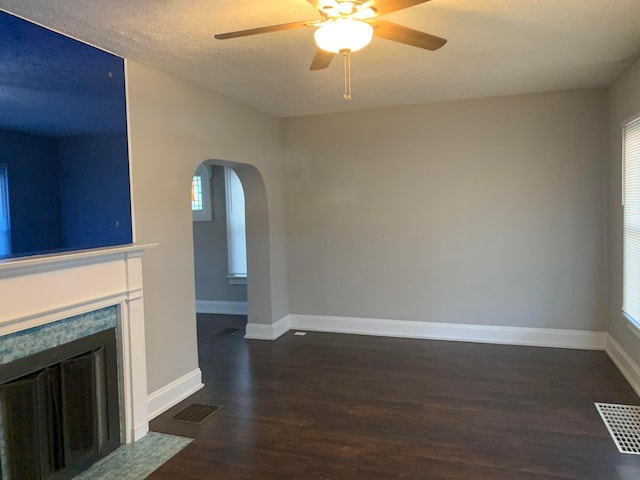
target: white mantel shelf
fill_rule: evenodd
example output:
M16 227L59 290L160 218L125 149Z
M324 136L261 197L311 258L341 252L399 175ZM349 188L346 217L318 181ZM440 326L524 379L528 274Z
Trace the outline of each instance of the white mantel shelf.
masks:
M123 442L130 443L144 436L148 430L148 417L145 332L142 273L142 254L146 250L154 247L158 244L141 245L130 244L121 246L55 253L11 259L0 261L0 336L6 335L114 305L118 307L118 320L117 325L119 342L121 399L122 411Z
M103 261L108 261L115 256L122 258L123 255L135 256L140 255L146 250L154 248L158 245L157 243L140 245L136 244L129 244L120 246L70 251L11 258L0 260L0 278L11 277L27 273L43 272L49 270L75 266Z

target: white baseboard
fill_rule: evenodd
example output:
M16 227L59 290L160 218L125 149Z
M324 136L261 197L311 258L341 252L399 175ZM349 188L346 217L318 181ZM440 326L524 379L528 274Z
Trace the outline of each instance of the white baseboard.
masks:
M611 335L607 334L606 341L606 352L638 395L640 396L640 367L616 341Z
M271 325L247 323L247 339L274 340L291 329L323 332L424 339L533 346L595 350L605 350L606 332L557 329L456 324L348 317L290 314Z
M345 317L290 314L290 328L302 330L366 335L458 341L549 347L600 350L604 350L606 332L536 328L493 326L407 321Z
M203 387L201 370L198 368L177 379L165 386L148 395L148 404L149 420L153 419L186 398L199 390Z
M145 422L141 425L140 425L133 429L132 439L132 443L136 442L145 436L149 431L149 422Z
M196 312L199 313L217 314L238 315L247 315L247 302L229 301L196 300Z
M285 333L290 329L291 315L287 315L273 324L268 325L264 324L248 323L246 327L246 333L245 338L249 339L264 340L275 340Z

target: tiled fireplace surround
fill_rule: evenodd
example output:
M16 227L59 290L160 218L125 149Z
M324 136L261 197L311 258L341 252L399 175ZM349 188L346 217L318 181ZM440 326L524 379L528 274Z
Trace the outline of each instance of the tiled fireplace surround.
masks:
M128 246L12 259L0 262L0 366L28 353L34 353L114 326L118 329L119 371L122 442L131 443L143 437L148 432L148 413L141 257L146 246Z

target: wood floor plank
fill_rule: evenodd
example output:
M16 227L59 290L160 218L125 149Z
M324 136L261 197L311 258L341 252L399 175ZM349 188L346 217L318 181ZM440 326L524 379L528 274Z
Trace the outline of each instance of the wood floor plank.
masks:
M338 479L521 480L628 480L629 472L640 471L640 457L619 454L595 408L593 402L640 404L637 396L604 352L312 333L296 337L291 332L274 342L246 340L240 335L229 337L211 335L221 327L244 327L245 317L198 315L199 355L205 388L150 423L153 430L192 437L196 440L149 477L153 479ZM225 406L200 425L188 425L171 421L171 416L189 404L198 402Z

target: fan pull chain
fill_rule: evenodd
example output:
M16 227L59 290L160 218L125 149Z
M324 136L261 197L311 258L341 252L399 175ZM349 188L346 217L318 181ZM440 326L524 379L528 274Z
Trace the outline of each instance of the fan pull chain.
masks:
M339 52L343 54L344 64L344 99L348 101L352 100L351 91L351 50L346 49Z

